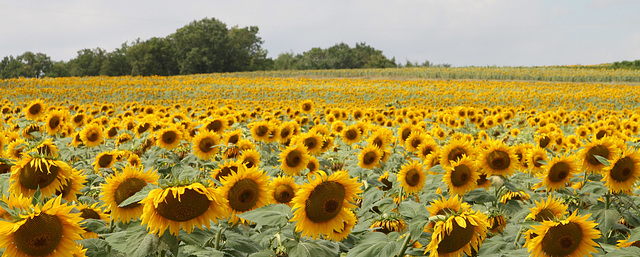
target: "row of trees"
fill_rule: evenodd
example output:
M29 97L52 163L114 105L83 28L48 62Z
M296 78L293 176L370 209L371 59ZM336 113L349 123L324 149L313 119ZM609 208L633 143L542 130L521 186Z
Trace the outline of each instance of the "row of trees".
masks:
M381 51L362 43L356 44L354 49L343 43L325 49L315 48L301 54L285 53L281 54L274 60L267 57L267 51L262 48L263 41L258 35L259 29L255 26L240 28L236 26L229 28L222 22L214 18L206 18L199 21L195 21L179 29L175 33L163 38L156 37L143 41L139 39L133 42L126 42L112 52L100 48L79 50L75 58L68 61L53 61L46 54L28 52L16 57L11 56L5 57L0 63L0 78L31 77L95 76L102 75L112 76L133 75L170 75L281 69L335 69L396 67L395 60L386 58Z

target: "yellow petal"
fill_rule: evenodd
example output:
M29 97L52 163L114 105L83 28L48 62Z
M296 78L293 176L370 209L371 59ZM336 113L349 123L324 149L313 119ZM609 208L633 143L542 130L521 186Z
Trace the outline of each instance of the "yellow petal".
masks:
M467 226L465 219L461 217L457 216L456 218L455 216L455 220L460 227L465 228L466 228L466 224Z

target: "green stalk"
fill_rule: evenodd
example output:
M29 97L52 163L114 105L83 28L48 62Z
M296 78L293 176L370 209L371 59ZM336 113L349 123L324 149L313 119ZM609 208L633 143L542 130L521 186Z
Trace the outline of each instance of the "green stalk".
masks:
M409 234L405 234L406 237L403 243L402 242L402 247L397 255L398 257L402 257L404 256L409 244L410 240L410 236Z

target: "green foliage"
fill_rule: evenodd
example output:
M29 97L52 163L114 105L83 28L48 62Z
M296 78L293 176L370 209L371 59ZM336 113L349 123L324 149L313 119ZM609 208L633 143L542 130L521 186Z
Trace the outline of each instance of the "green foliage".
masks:
M396 67L395 60L389 60L381 53L383 52L363 43L357 43L354 49L344 43L340 43L326 49L316 47L306 52L294 56L293 53L283 53L275 60L274 69L316 70L320 69L324 70L329 69L346 69L369 68L383 68Z

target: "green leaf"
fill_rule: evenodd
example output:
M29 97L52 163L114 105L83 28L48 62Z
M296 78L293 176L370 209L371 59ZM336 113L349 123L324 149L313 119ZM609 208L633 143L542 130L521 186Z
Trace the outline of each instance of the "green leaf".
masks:
M248 256L249 257L275 257L277 256L275 252L271 250L267 249L266 249L259 252L254 253Z
M628 241L636 241L640 240L640 227L635 227L637 228L632 229L629 237L627 240Z
M274 204L266 206L239 214L237 216L243 219L248 220L257 224L262 225L274 225L283 226L287 224L291 216L292 216L290 207L284 204Z
M106 222L104 220L92 219L86 219L84 224L82 226L93 232L100 234L108 232L109 227L108 229Z
M250 239L248 235L244 235L228 230L223 232L227 239L226 244L225 251L228 249L232 249L248 254L252 253L257 252L264 249L260 247L260 244Z
M153 184L149 183L139 191L119 204L118 207L122 207L126 206L130 204L136 203L142 200L147 197L150 192L154 189L158 188L158 186Z
M147 238L148 234L146 230L146 226L140 225L140 222L130 223L126 230L109 234L104 234L105 239L114 249L118 251L126 254L126 256L134 256L134 253L142 254L142 250L138 250L139 248L148 247L145 245L155 240L152 238ZM145 256L149 254L156 253L154 252L147 252ZM155 236L157 239L157 235L152 235Z
M338 256L338 245L334 243L328 242L325 240L318 240L316 241L303 241L299 242L295 241L289 241L284 245L287 251L289 257L301 257L330 256Z
M426 209L422 204L417 203L413 201L405 201L400 204L398 209L401 215L405 216L406 217L412 218L425 213Z
M606 166L610 166L611 165L610 161L606 158L602 156L598 155L593 155L600 163Z
M217 232L217 229L209 229L205 230L199 229L195 229L190 233L185 232L187 231L181 230L180 232L178 238L183 241L187 244L192 245L205 246L209 241L214 239Z
M620 217L620 216L619 212L615 209L603 209L593 208L591 209L596 209L598 210L594 212L593 216L596 221L596 222L600 224L598 225L600 229L603 234L609 233L609 232L618 221Z
M190 256L215 257L221 257L225 256L224 253L214 249L210 247L205 247L194 245L185 245L181 247L182 251Z
M367 238L363 240L352 249L351 249L347 255L347 257L357 257L380 256L393 256L398 253L400 247L400 242L394 240L390 240L387 236L380 232L374 232L367 235Z
M636 247L624 247L626 248L622 248L618 249L614 248L604 256L607 257L633 257L640 256L640 248Z
M104 240L96 238L87 239L76 241L86 249L87 249L86 254L88 256L125 256L124 254L119 252L115 251L108 252L109 243Z
M478 203L483 203L492 202L496 201L496 197L493 195L488 193L487 190L483 189L477 189L467 193L464 197L466 201L470 201Z
M409 228L410 236L412 240L417 240L421 236L423 232L425 227L430 221L428 217L424 215L419 215L412 219Z

